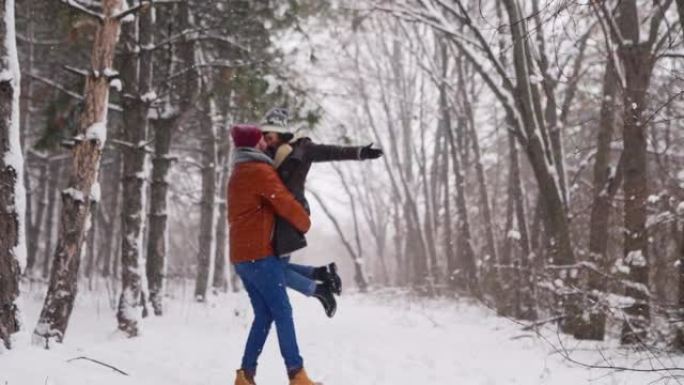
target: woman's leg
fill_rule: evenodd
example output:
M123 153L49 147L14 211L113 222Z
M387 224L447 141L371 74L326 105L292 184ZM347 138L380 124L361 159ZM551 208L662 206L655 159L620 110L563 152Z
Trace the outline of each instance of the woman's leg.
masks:
M257 288L251 281L254 275L253 268L257 266L242 265L244 266L236 265L236 271L243 283L244 288L248 294L254 313L254 317L246 344L242 360L241 368L250 376L254 377L256 373L258 358L262 350L270 330L273 319L265 300Z
M296 279L302 280L294 275L291 278L289 272L293 272L308 279L322 282L327 284L335 294L340 295L341 293L342 282L337 272L337 267L334 262L327 265L317 267L311 266L294 264L289 262L290 256L286 256L283 260L287 263L286 267L288 287L292 288L303 293L303 294L308 295L299 289L303 283L295 282ZM296 287L293 285L299 285ZM290 284L292 280L292 285Z
M313 266L303 265L291 263L288 262L287 268L301 275L310 279L314 279L316 278L314 272L315 272L317 268Z
M282 256L278 258L282 264L284 269L286 286L307 296L312 296L315 291L317 283L315 281L305 274L301 274L297 268L290 268L293 266L300 266L298 265L289 264L290 256Z

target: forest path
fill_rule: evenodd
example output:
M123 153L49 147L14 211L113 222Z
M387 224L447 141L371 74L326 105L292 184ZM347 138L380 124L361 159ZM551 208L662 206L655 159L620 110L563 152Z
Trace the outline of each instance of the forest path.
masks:
M520 325L498 317L483 307L452 300L432 300L402 296L387 292L367 295L349 294L340 298L337 316L327 319L317 301L292 294L300 346L309 374L326 385L454 385L535 384L574 385L585 383L600 384L644 384L659 378L662 374L613 373L602 370L588 370L564 361L549 343L522 329ZM21 347L9 354L0 356L0 385L232 385L234 370L239 363L251 316L246 295L239 293L216 297L208 304L194 304L189 295L167 300L167 315L145 319L143 337L129 340L116 333L114 313L107 305L106 295L84 294L80 297L71 322L65 344L49 351L32 347ZM287 385L273 327L261 360L257 380L259 385ZM40 296L37 292L26 304L27 326L33 326L41 305ZM586 362L596 362L601 359L597 353L583 350L591 346L569 341L578 352L574 356ZM99 364L81 359L65 362L81 355L119 368L130 375L124 376ZM607 350L618 356L621 351ZM549 339L558 338L549 331Z

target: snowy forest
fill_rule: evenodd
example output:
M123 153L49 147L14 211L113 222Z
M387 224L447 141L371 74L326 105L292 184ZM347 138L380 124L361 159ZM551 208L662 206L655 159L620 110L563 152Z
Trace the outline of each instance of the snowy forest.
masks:
M228 188L236 151L229 132L236 123L260 123L272 107L289 109L289 128L319 144L381 148L385 155L373 161L313 162L305 193L312 208L308 247L292 255L293 261L318 266L336 262L344 286L334 318L326 318L317 301L289 290L300 345L309 373L327 385L478 384L681 384L684 380L684 0L4 0L0 9L0 361L0 384L220 384L232 381L252 319L249 297L229 257ZM275 336L269 337L256 383L285 383Z

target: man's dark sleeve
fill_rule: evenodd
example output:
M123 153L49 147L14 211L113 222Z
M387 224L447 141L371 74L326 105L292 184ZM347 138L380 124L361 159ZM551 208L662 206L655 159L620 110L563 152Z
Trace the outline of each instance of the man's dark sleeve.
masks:
M313 162L341 161L342 160L360 160L361 147L353 146L340 146L317 144L310 142L305 144L306 157Z

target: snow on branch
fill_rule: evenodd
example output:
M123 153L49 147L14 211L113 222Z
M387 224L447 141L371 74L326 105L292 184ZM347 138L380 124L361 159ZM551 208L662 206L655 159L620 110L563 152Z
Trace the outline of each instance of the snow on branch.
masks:
M69 72L85 77L89 75L89 73L85 70L74 67L67 65L66 64L63 68Z
M32 73L26 73L29 77L56 89L73 98L79 100L84 100L83 96L75 92L69 90L64 86L53 81ZM123 108L120 106L115 104L109 103L108 108L113 111L122 112Z
M100 22L104 21L105 17L103 14L93 11L89 9L85 6L76 0L61 0L62 3L67 5L76 10L88 16L96 19Z
M206 63L198 63L194 65L182 69L175 73L170 75L165 81L170 81L178 77L182 76L188 72L198 70L204 68L227 68L232 69L249 66L257 64L261 64L264 60L254 61L237 61L218 60Z
M123 0L121 8L111 17L117 20L124 22L129 22L133 20L134 14L141 10L147 10L151 5L153 1L141 1L133 7L128 7L127 0Z
M151 103L155 101L158 97L155 91L151 90L142 95L140 98L144 103Z
M62 191L62 195L70 197L73 200L77 202L85 202L85 196L83 192L72 187L70 187Z
M497 98L503 105L507 113L518 123L514 130L514 134L524 143L528 140L520 128L522 120L515 106L515 99L511 92L513 87L501 64L496 58L493 52L484 39L473 40L451 26L451 23L444 19L442 14L436 10L429 1L421 1L426 11L403 7L376 7L377 10L389 13L400 19L411 22L417 22L425 24L446 35L449 39L473 66L476 71L483 79ZM487 69L484 63L491 63L503 83L503 87L499 86ZM477 36L478 32L474 26L468 26ZM459 19L463 19L461 15L455 14ZM471 48L475 47L477 51ZM479 51L483 52L484 56Z

